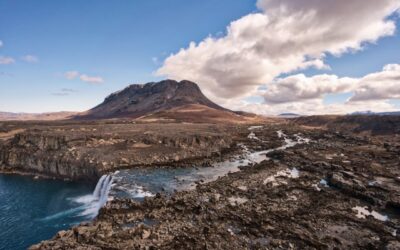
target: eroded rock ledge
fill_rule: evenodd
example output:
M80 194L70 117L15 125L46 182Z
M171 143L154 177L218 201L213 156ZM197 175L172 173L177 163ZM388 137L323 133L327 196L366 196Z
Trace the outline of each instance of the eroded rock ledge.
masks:
M191 160L209 158L231 149L232 145L232 136L224 126L219 126L203 124L113 124L74 124L40 124L14 123L10 122L3 125L4 134L9 136L0 138L0 164L2 171L40 174L59 178L78 179L96 179L104 173L114 171L118 169L138 166L175 164Z

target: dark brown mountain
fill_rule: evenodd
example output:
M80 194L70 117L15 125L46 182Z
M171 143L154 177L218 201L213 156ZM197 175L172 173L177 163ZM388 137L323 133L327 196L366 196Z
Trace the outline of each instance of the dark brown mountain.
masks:
M176 115L185 120L191 116L195 116L200 114L207 117L208 114L214 118L222 117L225 119L237 119L241 116L210 101L201 91L197 84L189 81L183 81L165 80L157 83L153 82L145 84L137 84L131 85L124 89L114 93L107 97L104 102L90 110L76 117L78 119L99 119L122 118L149 118L154 119L158 118L173 119Z

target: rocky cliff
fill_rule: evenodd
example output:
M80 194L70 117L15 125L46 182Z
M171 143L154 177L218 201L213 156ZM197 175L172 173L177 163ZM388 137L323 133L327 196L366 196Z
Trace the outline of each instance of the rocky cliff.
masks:
M112 123L108 124L58 124L57 126L37 125L33 128L22 130L18 128L13 128L20 132L7 139L0 139L0 165L3 171L41 174L60 178L77 179L96 179L104 173L114 171L118 169L151 165L162 165L185 164L186 161L210 157L217 155L231 147L232 139L223 126L204 125L198 124L125 124ZM6 133L12 134L12 130Z

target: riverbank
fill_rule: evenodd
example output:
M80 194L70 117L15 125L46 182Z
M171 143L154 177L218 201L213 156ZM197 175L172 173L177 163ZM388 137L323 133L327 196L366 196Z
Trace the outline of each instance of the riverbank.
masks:
M4 175L8 175L13 176L13 175L18 176L26 176L30 177L35 180L42 179L53 180L57 180L69 182L73 181L73 180L66 178L62 179L57 176L53 176L40 173L30 172L26 171L22 171L14 170L13 168L9 168L2 166L4 167L0 167L0 174Z

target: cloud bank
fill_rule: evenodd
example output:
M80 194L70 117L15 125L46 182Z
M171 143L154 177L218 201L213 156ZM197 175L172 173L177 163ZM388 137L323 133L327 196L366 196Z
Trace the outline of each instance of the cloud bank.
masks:
M390 64L383 67L382 71L369 74L361 78L347 78L349 77L340 78L335 75L316 75L311 77L307 77L303 74L294 75L284 78L277 78L262 95L267 103L284 103L315 99L322 99L324 95L351 92L353 93L352 97L347 101L351 102L396 99L400 98L400 64Z
M396 29L394 21L388 18L400 8L400 1L394 0L259 0L257 4L260 12L247 15L231 23L227 28L226 35L222 37L209 37L198 43L192 42L189 46L172 55L167 58L156 74L179 80L186 79L197 82L208 96L221 104L226 103L228 99L236 99L256 93L258 88L264 84L271 85L269 89L271 93L266 95L266 101L277 104L293 101L316 99L326 93L334 93L343 91L354 85L355 79L338 79L334 76L324 75L317 76L310 79L301 75L297 75L284 79L280 79L280 87L276 90L274 80L281 75L313 67L318 69L329 68L324 61L325 55L330 54L339 56L345 53L362 50L365 43L375 43L379 38L393 35ZM356 93L353 100L369 99L367 92L376 90L379 86L374 87L369 82L368 86ZM304 87L310 85L309 82L316 82L311 89L304 90ZM293 100L283 95L295 94Z

